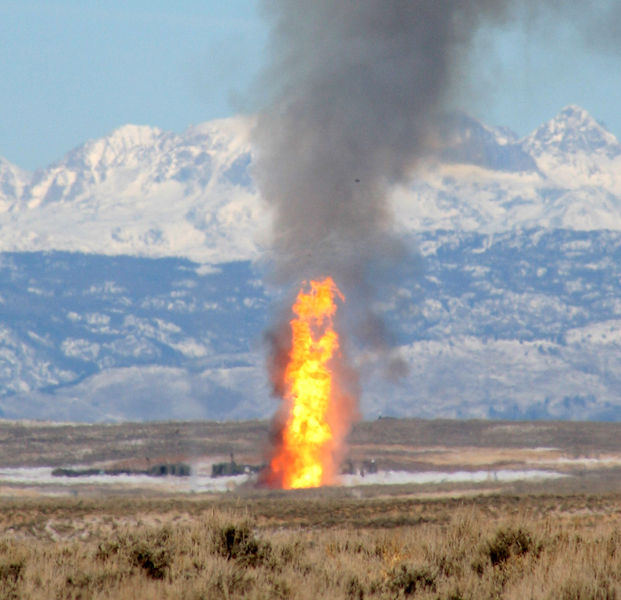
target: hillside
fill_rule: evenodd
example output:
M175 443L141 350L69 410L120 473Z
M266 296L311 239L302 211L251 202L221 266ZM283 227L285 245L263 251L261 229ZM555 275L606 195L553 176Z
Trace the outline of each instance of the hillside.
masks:
M252 183L252 150L248 141L249 119L236 118L192 127L180 134L130 124L99 140L89 141L52 165L29 174L1 160L0 166L0 417L92 421L178 418L239 419L268 417L274 409L264 370L263 333L279 290L268 285L268 214ZM413 252L399 289L383 301L384 310L410 371L401 382L387 382L358 358L363 373L363 415L585 419L616 420L620 415L620 369L621 147L615 138L583 109L572 105L524 139L461 114L447 118L440 151L420 165L408 186L393 189L396 227Z

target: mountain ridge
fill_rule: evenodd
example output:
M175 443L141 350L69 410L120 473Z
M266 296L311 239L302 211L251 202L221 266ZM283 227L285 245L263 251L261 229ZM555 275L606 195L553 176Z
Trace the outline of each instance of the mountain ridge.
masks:
M92 421L207 418L220 420L269 417L276 408L269 389L262 338L275 298L259 267L248 261L227 263L207 269L186 259L122 257L55 252L0 253L0 417ZM383 312L408 371L399 382L387 382L376 370L373 357L350 349L362 378L361 412L365 417L400 416L471 418L515 418L620 420L621 333L621 232L532 229L493 235L468 232L426 232L406 241L421 248L423 270L402 280Z
M270 213L260 199L252 179L252 152L249 135L253 120L249 117L236 117L192 126L179 134L147 126L124 125L105 137L90 141L68 152L62 160L29 174L0 160L0 251L59 250L144 256L183 256L200 262L257 259L265 250L269 236ZM465 114L449 116L439 134L440 151L421 163L409 182L391 190L391 200L401 228L411 231L446 229L493 232L540 225L576 229L621 229L621 144L583 109L570 105L548 122L520 140L503 129L490 127Z
M269 256L269 209L260 199L252 179L251 118L236 118L196 125L179 135L146 126L122 126L109 136L80 145L55 164L28 174L0 159L0 418L41 418L72 421L108 421L154 419L238 419L270 416L276 407L267 383L262 337L278 292L266 285L263 256ZM524 139L461 114L452 116L438 134L437 153L421 162L411 180L390 191L397 232L421 262L385 302L384 314L409 371L400 383L388 383L376 373L372 357L351 350L364 379L361 413L369 419L379 415L470 418L621 419L621 323L621 157L617 140L582 109L571 105Z

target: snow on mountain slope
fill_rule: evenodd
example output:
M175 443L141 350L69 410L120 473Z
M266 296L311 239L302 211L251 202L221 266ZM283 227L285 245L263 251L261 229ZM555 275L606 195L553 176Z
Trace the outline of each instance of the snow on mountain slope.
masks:
M462 119L457 128L458 135L445 135L450 146L442 152L440 161L431 161L423 167L411 185L396 190L394 196L395 211L403 229L421 231L439 229L498 232L519 228L548 227L578 230L621 229L621 146L614 136L579 107L570 106L521 141L469 119Z
M239 117L200 124L177 134L145 126L125 125L103 139L90 141L67 154L61 161L28 175L4 161L0 163L0 251L58 250L145 256L183 256L206 263L256 258L267 243L269 212L261 202L252 181L249 131L253 120ZM583 230L606 229L621 230L621 144L581 108L570 106L521 141L507 130L491 128L466 115L449 115L438 134L438 154L421 165L408 185L394 189L392 200L401 230L418 231L441 229L493 232L542 226Z
M487 126L471 116L461 113L447 114L440 126L439 137L437 144L440 149L440 158L442 162L456 164L472 164L488 169L499 171L515 172L536 170L536 164L532 158L519 143L517 135L508 129L494 128Z
M120 257L73 253L34 253L0 254L0 417L87 420L231 418L269 417L276 405L269 392L262 341L273 299L258 267L250 262L224 263L210 269L185 259ZM407 240L423 252L422 271L408 271L384 311L409 370L402 382L387 382L358 354L363 382L362 410L364 415L528 418L621 419L621 232L534 229L490 235L452 231L420 233Z
M0 157L0 214L14 208L16 201L22 194L25 186L29 180L29 174Z
M257 260L266 244L269 215L252 182L249 119L237 118L197 125L177 134L131 124L73 150L58 163L28 174L0 159L0 417L94 420L268 417L275 408L268 389L261 338L272 302ZM406 275L394 297L386 298L385 311L410 372L398 386L371 375L364 382L363 415L621 419L621 345L619 338L621 315L621 152L617 140L582 109L571 106L523 140L464 115L451 116L438 134L438 152L421 165L410 183L394 189L391 197L401 235L422 253L422 273ZM372 365L361 365L363 373L373 373Z
M406 414L430 417L538 419L543 418L618 420L621 416L621 270L621 234L608 231L590 232L539 229L490 235L456 232L427 232L420 235L419 245L425 257L425 271L419 281L406 283L418 315L409 317L406 311L390 315L400 336L402 352L410 368L405 380L390 391L390 403L386 401L387 388L375 382L366 391L365 408L368 414L401 415Z
M271 402L267 390L255 397L246 393L251 389L258 393L266 386L258 352L267 317L267 298L250 263L224 263L213 269L179 258L150 259L61 252L0 253L0 415L9 418L32 417L76 420L108 420L154 418L236 418L265 415Z
M404 356L410 368L407 378L390 391L391 403L386 402L386 387L376 384L367 391L367 415L412 415L428 418L491 418L524 419L619 420L621 416L621 405L618 392L621 381L618 375L621 364L621 346L617 343L611 348L596 342L566 345L540 341L498 340L464 336L453 336L450 341L417 341L404 349Z
M551 183L570 189L585 186L597 186L621 195L621 179L618 174L621 168L621 146L615 137L580 107L572 105L562 110L555 118L541 126L522 141L521 146L535 161L541 171Z
M35 173L14 199L5 193L5 201L13 208L0 216L0 249L5 250L45 250L52 249L109 254L124 254L158 256L185 256L208 262L219 262L256 256L262 230L266 224L265 214L247 175L251 155L247 137L250 122L246 119L239 118L213 122L190 128L180 136L154 128L129 125L120 128L107 137L89 142L67 154L63 160Z
M441 164L429 169L410 186L394 190L393 203L401 228L406 231L418 231L449 229L493 233L519 228L547 227L577 230L595 230L602 229L621 230L621 195L609 186L584 186L566 187L551 184L539 173L530 171L515 173L501 173L463 164L451 165ZM617 172L621 174L621 164Z

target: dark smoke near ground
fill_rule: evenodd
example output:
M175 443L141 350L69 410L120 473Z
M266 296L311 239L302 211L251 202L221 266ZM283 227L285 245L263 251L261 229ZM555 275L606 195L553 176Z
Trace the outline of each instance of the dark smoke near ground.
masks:
M269 63L259 83L262 106L254 133L255 175L262 196L274 212L272 257L274 281L294 293L302 281L331 274L347 297L348 331L371 352L388 350L392 343L375 305L386 290L398 286L400 270L412 264L407 248L394 233L394 219L388 203L389 186L405 180L434 143L433 130L453 83L465 74L460 66L479 27L501 25L513 19L525 19L543 29L549 24L564 19L574 24L594 46L618 41L621 2L601 0L513 0L264 0L260 5L271 25ZM271 335L276 357L280 354L285 326L277 325Z

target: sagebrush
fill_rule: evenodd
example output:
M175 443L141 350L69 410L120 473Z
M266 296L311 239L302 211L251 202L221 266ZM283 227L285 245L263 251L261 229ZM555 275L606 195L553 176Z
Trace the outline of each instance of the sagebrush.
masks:
M173 500L162 502L107 500L90 503L51 501L0 504L3 516L0 543L0 598L49 599L203 599L266 598L317 599L413 598L425 600L543 599L550 600L609 600L621 598L621 500L607 499L604 510L588 509L596 504L593 499L531 498L523 501L494 498L453 501L434 500L400 503L396 500L349 500L348 510L361 515L403 510L403 522L369 518L367 526L335 520L335 499L301 499L283 494L269 500L269 513L254 509L263 505L258 501L192 503ZM306 523L291 518L306 507L310 519ZM557 506L556 510L538 510L543 506Z

